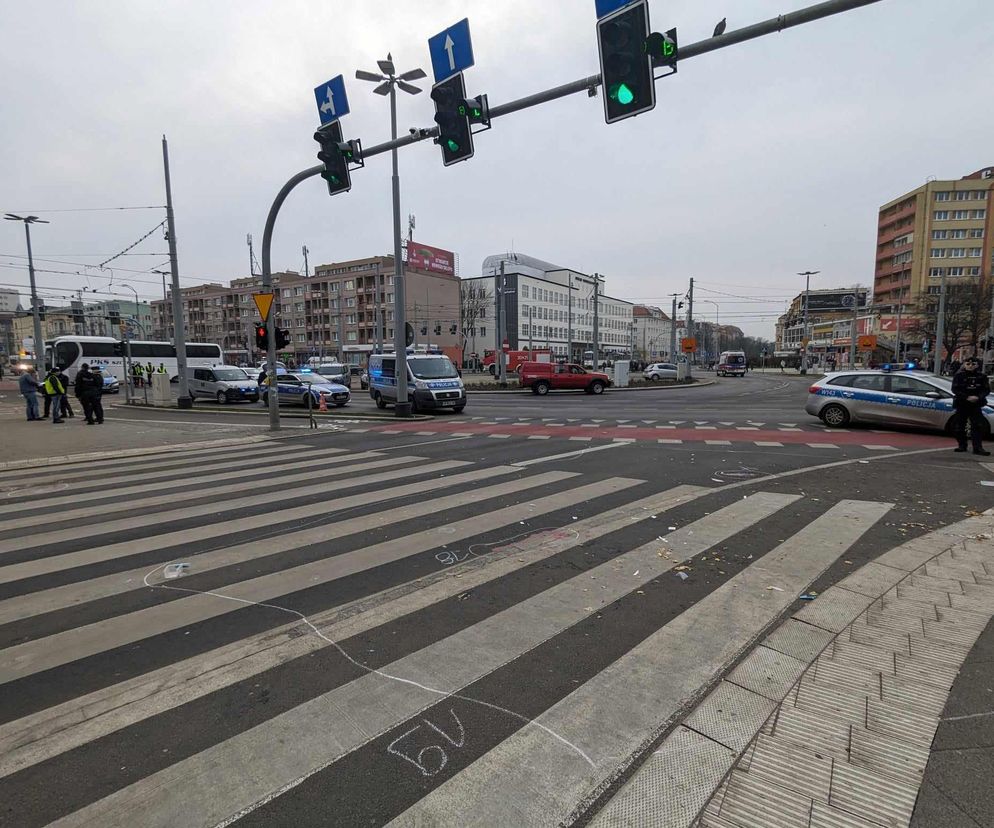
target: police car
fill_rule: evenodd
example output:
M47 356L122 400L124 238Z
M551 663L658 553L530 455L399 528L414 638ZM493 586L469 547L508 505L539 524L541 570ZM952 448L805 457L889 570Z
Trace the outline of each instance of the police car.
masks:
M289 373L277 374L278 400L280 404L299 405L309 408L319 408L321 395L325 394L326 404L340 407L346 405L351 399L350 389L342 385L329 382L319 375L311 372ZM268 387L263 386L262 403L268 405Z
M827 426L841 428L853 423L915 427L951 431L954 423L953 396L950 380L913 369L914 363L896 365L885 365L879 370L867 370L830 373L810 386L805 412L820 418ZM987 425L985 439L990 436L994 422L994 408L985 405L983 412Z

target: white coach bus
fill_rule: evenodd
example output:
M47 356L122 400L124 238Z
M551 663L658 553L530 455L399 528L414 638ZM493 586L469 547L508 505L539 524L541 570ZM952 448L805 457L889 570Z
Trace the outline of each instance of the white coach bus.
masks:
M74 382L81 363L99 366L102 372L111 374L123 382L125 378L125 356L127 352L123 342L110 337L62 336L46 342L46 364L64 367L70 382ZM172 382L178 380L178 370L175 349L170 342L131 340L131 356L133 361L145 365L150 362L156 370L162 363ZM196 368L224 364L220 345L205 343L186 343L186 354L188 367Z

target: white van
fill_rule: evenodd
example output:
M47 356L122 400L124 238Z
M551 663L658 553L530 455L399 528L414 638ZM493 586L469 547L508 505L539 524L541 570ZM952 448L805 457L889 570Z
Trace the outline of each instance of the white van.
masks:
M407 353L408 381L408 397L411 403L413 413L447 409L458 413L464 410L467 401L465 387L458 371L446 355L427 353ZM396 360L393 352L370 355L368 366L370 396L381 409L396 402Z
M247 377L243 370L233 366L220 365L207 368L187 368L187 375L190 397L212 398L220 404L232 403L240 401L258 402L260 393L257 382Z

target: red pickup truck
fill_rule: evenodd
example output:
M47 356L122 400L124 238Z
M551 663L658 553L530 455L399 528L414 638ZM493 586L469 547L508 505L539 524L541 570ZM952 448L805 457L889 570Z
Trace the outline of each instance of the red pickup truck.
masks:
M525 362L520 365L519 375L521 387L531 388L536 395L545 395L551 390L582 390L592 394L600 394L612 384L607 374L599 372L589 371L575 364L563 363Z

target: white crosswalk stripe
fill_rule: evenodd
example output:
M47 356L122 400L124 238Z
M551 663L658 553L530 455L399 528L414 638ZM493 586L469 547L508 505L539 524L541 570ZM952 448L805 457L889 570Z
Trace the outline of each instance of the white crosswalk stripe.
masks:
M0 693L0 798L26 815L22 825L193 826L282 823L268 816L287 803L331 796L352 824L518 826L569 823L608 785L803 592L888 514L890 503L841 499L823 502L750 484L667 487L665 481L570 470L569 460L605 448L630 453L629 440L557 453L542 445L494 464L323 449L319 481L288 465L276 477L286 485L261 495L240 479L245 467L233 452L156 459L164 472L186 481L178 495L154 495L152 467L130 478L127 463L102 471L71 468L74 486L97 487L113 506L65 501L60 517L73 523L47 528L12 515L1 523L0 567L0 685L11 692ZM377 774L378 811L361 799L363 767ZM576 641L605 655L598 661L575 660ZM633 614L645 631L629 639L617 633ZM167 579L162 566L182 561L190 566L180 577ZM752 555L737 554L737 536L747 531ZM71 778L58 796L43 785ZM568 665L573 682L553 678ZM994 600L986 591L963 599ZM138 744L150 748L131 761ZM933 588L925 575L916 589Z

